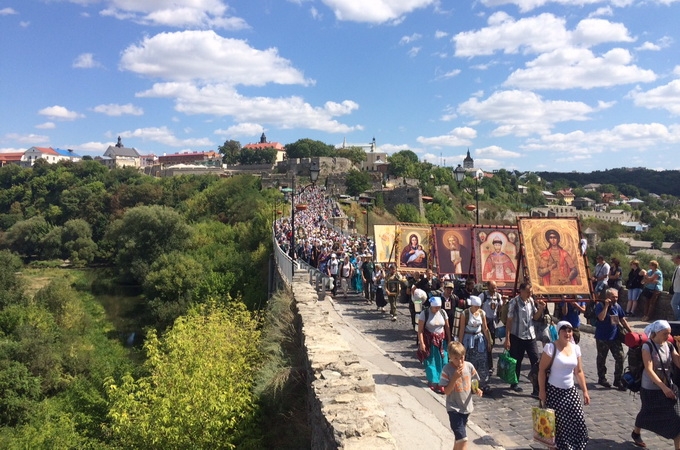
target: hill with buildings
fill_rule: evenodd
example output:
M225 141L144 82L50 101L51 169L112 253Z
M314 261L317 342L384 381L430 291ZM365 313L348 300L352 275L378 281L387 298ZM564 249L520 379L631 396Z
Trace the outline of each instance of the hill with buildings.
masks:
M573 172L566 173L560 172L535 172L539 176L549 182L556 182L563 181L573 187L595 183L600 184L610 184L615 186L625 194L626 186L633 186L638 189L640 195L646 195L653 193L658 195L669 194L680 198L680 170L669 170L659 171L643 168L617 168L587 173Z

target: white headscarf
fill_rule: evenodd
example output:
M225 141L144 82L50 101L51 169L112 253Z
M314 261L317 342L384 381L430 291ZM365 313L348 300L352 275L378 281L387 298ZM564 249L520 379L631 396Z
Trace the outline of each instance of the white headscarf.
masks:
M481 306L482 304L481 298L477 296L470 296L468 300L469 305L472 306Z
M651 337L652 333L657 333L660 331L667 329L671 329L669 322L665 320L657 320L649 325L645 328L644 333L649 337Z
M433 307L441 307L442 303L442 301L440 297L432 297L428 300L430 301L430 306Z

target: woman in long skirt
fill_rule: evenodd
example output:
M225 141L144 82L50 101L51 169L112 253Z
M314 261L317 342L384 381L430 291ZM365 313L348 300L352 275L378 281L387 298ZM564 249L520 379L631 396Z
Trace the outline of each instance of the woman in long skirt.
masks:
M639 447L646 447L640 433L642 428L653 432L667 439L674 439L674 449L680 450L680 407L677 390L672 389L671 374L672 366L680 367L680 356L674 347L667 341L671 331L670 324L664 320L657 320L645 328L645 334L649 337L649 341L642 345L642 356L644 368L642 376L640 395L641 403L641 409L636 418L635 427L631 435L635 445Z
M425 372L429 388L436 392L443 394L443 387L438 386L443 368L448 362L447 342L451 342L450 330L446 313L441 309L442 301L440 297L433 297L429 299L430 306L421 312L418 319L418 340L419 348L417 354L418 358L424 366Z
M539 398L545 407L555 410L556 432L556 448L560 450L585 450L589 436L584 417L583 408L575 384L577 380L583 395L583 404L588 405L590 401L582 365L580 347L573 342L573 327L569 321L560 321L556 326L558 330L558 338L554 343L545 345L539 364L538 382L539 386ZM546 376L549 369L550 375Z
M492 342L486 319L485 312L481 308L481 299L477 296L470 296L468 300L470 307L464 313L460 315L460 323L458 328L459 340L466 349L465 356L465 360L471 362L478 372L480 379L480 387L487 395L490 391L489 382L490 378L488 362L488 355L492 348Z

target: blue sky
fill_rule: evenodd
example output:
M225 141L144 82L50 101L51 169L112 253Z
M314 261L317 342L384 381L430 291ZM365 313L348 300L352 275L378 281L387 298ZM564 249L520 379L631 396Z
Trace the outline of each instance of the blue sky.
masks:
M462 162L468 147L478 167L487 170L503 168L523 170L589 171L626 166L679 170L680 113L679 0L482 0L473 2L429 0L0 0L0 100L0 151L20 151L36 145L73 149L83 155L100 155L121 135L124 145L159 155L184 151L216 150L226 139L256 143L264 130L269 140L287 144L306 137L330 144L368 144L374 136L380 150L390 153L410 148L423 160L451 167Z

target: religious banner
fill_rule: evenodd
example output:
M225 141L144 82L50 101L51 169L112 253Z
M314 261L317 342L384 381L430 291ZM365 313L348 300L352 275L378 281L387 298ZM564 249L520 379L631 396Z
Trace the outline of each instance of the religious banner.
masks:
M517 228L474 227L473 232L476 258L475 262L477 277L477 282L495 281L498 288L505 289L513 287L516 279L517 271L519 247L518 232Z
M471 227L434 227L434 237L437 259L437 272L441 275L445 274L454 275L469 275L471 270L472 246Z
M405 271L425 271L428 267L428 259L430 255L430 246L431 228L419 226L399 225L397 233L399 242L398 249L398 265L397 267Z
M373 228L375 239L375 247L376 251L375 260L377 262L386 263L390 262L395 263L398 257L397 242L396 235L397 229L396 225L374 225Z
M590 294L591 290L584 259L580 252L580 228L577 218L518 218L518 224L520 239L525 249L525 255L529 278L535 294L552 295Z

